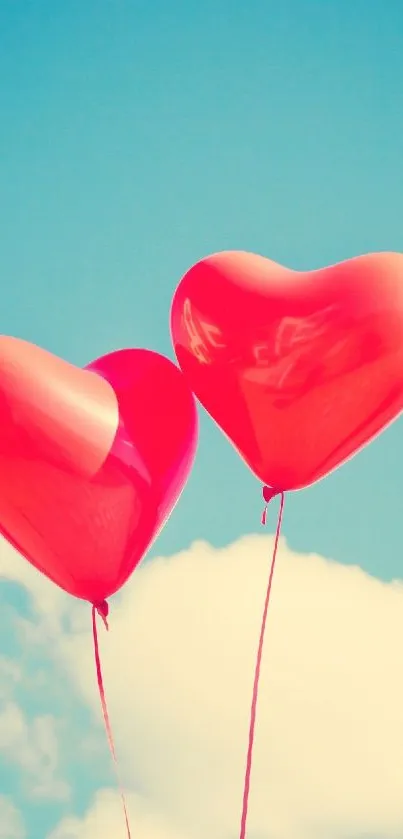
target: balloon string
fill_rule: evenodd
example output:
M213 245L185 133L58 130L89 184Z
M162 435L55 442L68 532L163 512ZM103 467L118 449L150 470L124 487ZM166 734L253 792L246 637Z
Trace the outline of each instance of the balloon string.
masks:
M127 808L125 796L121 782L119 773L117 757L107 705L103 681L102 671L100 659L96 618L97 611L103 621L108 632L108 624L107 620L108 612L108 606L106 601L99 605L93 605L92 610L92 622L94 649L96 669L98 686L102 709L107 737L110 750L113 761L124 813L127 833L127 839L131 839L131 835Z
M252 763L255 732L256 717L259 689L260 674L267 619L277 554L278 545L281 529L285 497L284 492L280 492L280 505L269 577L263 611L259 641L256 659L253 690L250 713L250 720L248 746L244 782L243 803L240 832L240 839L245 839L246 832ZM262 518L262 524L266 524L266 517L267 503Z

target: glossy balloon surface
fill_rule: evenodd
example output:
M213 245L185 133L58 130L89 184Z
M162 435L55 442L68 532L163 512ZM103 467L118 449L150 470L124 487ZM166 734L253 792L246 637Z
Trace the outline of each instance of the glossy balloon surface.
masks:
M183 488L193 463L197 439L197 416L193 397L180 370L166 358L154 352L138 349L126 349L109 354L81 370L22 340L0 336L0 532L36 567L69 593L95 603L103 601L122 586L150 546L169 515Z
M177 358L196 396L239 451L259 480L278 490L300 489L322 478L366 444L403 410L403 254L370 254L312 272L296 272L260 256L241 252L222 252L202 260L187 272L176 290L171 311L171 332Z

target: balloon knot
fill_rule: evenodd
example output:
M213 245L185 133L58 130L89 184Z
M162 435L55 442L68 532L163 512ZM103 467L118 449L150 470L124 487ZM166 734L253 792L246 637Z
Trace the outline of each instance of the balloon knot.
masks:
M273 498L279 494L279 491L271 487L264 485L262 491L263 498L265 502L265 506L262 514L261 521L262 525L265 526L267 519L267 509L268 505Z
M103 602L93 604L98 614L103 621L106 629L109 630L108 624L109 606L106 600L101 601Z
M275 489L266 485L262 487L262 493L264 501L265 501L267 505L275 496L279 494L278 490Z

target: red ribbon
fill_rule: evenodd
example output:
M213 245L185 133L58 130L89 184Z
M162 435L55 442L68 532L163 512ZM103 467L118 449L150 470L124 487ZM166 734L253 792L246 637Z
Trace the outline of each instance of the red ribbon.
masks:
M263 612L255 668L253 690L250 713L250 720L248 746L244 781L243 802L240 831L240 839L245 839L247 821L252 764L255 733L256 716L258 699L260 674L267 619L277 554L278 545L281 529L282 519L285 499L284 492L278 492L266 486L263 489L263 496L266 503L262 517L262 524L266 524L266 519L267 507L273 497L280 494L280 505L271 564Z
M126 800L120 778L117 757L109 715L107 705L103 681L101 664L100 660L98 639L96 617L97 612L103 621L106 629L108 632L108 618L109 608L107 602L104 601L99 604L93 604L92 609L92 621L94 650L97 678L99 692L108 742L113 762L123 807L127 833L127 839L131 839L131 835Z

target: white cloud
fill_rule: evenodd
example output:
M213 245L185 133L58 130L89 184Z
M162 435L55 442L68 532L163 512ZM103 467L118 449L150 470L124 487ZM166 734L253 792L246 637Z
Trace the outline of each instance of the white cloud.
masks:
M403 833L402 767L403 763L403 671L401 665L401 640L403 636L403 587L399 584L383 584L356 568L347 568L317 556L294 554L283 541L280 548L264 655L247 839L287 839L356 838L369 834L394 839ZM141 792L147 818L160 814L158 839L237 839L238 831L252 678L261 609L273 540L266 536L249 536L221 550L200 542L173 558L156 560L139 568L119 601L111 602L110 635L100 630L105 682L122 770L129 788ZM68 666L75 686L100 718L90 639L78 618L74 634L62 635L52 647ZM124 835L116 797L106 793L98 799L86 822L73 821L51 839L106 839ZM59 609L69 602L57 595L51 604L50 587L37 575L35 594L40 612L43 601L57 626ZM132 806L133 832L141 838L140 798ZM74 615L85 616L85 606L74 605Z
M21 681L21 669L17 663L11 659L0 655L0 702L7 700L12 696L16 685Z
M3 707L0 713L0 755L6 760L8 764L17 766L23 773L30 796L48 799L63 800L69 797L69 787L57 775L59 758L58 751L58 742L55 730L55 719L50 716L40 716L28 721L16 703L8 702Z
M47 839L108 839L125 835L121 801L119 797L114 791L104 790L97 794L94 804L84 819L70 818L64 819L51 835ZM160 816L148 811L144 801L140 798L133 795L128 797L133 823L133 839L176 839L184 839L165 822Z
M26 833L23 821L21 815L9 798L0 794L0 839L25 839Z

